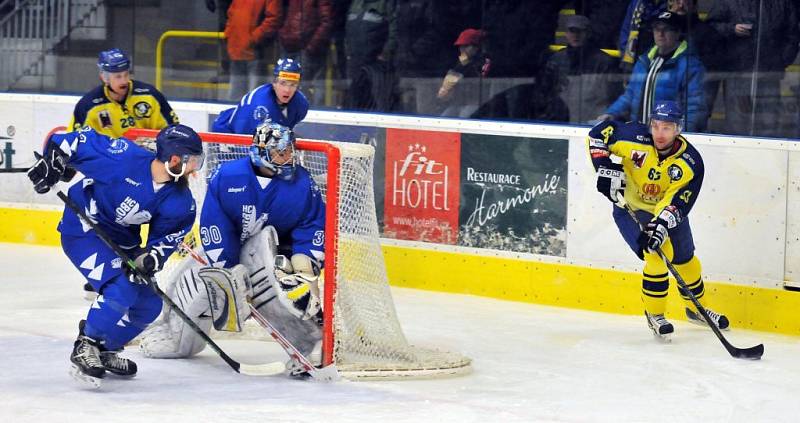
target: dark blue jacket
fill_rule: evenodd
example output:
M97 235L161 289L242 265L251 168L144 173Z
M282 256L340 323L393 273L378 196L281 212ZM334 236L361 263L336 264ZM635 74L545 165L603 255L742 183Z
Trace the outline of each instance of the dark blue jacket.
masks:
M694 132L704 129L708 116L703 87L705 68L697 56L691 52L686 42L682 41L672 57L663 64L656 77L655 95L652 99L653 103L662 100L671 100L679 102L684 111L685 117L684 129ZM645 84L650 66L657 53L657 47L653 47L648 53L639 56L633 70L626 90L605 112L617 118L628 116L631 121L639 121L641 117L642 98Z

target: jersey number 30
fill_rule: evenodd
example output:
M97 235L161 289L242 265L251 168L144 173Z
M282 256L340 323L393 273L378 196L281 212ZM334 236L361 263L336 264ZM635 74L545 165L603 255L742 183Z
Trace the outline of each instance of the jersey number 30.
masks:
M210 243L218 244L222 242L222 238L221 233L219 229L216 225L211 225L213 226L200 228L200 233L202 245L207 246L212 244Z

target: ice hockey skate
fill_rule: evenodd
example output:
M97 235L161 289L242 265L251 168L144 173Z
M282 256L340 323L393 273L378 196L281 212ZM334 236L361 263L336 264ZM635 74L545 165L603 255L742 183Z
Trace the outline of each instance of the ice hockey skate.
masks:
M718 329L723 330L729 329L729 322L728 318L724 315L716 312L708 308L704 308L711 319L716 325ZM686 315L689 322L703 326L707 326L707 322L700 313L697 313L687 307L685 310Z
M74 379L88 387L96 389L101 386L101 380L105 375L106 370L101 361L100 354L97 343L94 339L81 335L75 342L73 350L70 359L72 363L70 374Z
M666 320L663 314L657 314L651 315L645 310L645 315L648 325L658 339L665 342L671 342L671 335L674 331L674 328L672 324Z
M133 378L137 372L137 366L135 362L130 359L119 357L118 353L122 351L101 350L100 351L100 359L103 366L106 370L114 375L125 378Z

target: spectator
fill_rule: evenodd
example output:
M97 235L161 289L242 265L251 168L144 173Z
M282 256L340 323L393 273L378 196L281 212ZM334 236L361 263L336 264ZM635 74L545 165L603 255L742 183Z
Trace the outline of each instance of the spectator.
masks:
M780 83L786 67L793 62L797 54L800 35L796 8L792 0L772 0L768 1L750 0L715 0L712 4L707 20L724 38L727 43L726 52L730 58L729 67L730 74L724 81L723 91L725 107L726 133L769 136L782 136L780 129Z
M394 63L399 79L401 110L405 112L422 114L431 113L436 103L435 99L436 87L439 78L448 68L452 59L451 51L447 47L458 34L458 30L463 27L451 10L447 2L439 0L397 0L397 34L398 40Z
M347 76L351 82L348 92L348 107L357 109L389 111L393 109L396 99L395 79L392 62L397 43L396 0L353 0L348 11L345 34L345 44L347 55Z
M483 19L483 28L487 33L487 50L493 61L493 77L505 78L532 77L538 74L545 61L549 45L554 43L559 11L569 0L488 0L484 2Z
M470 117L478 118L548 121L565 122L569 121L569 109L560 96L561 86L558 76L552 68L542 67L534 82L514 86L492 97Z
M227 24L227 12L233 0L206 0L206 8L212 13L217 13L218 32L224 32ZM228 56L226 47L225 48L220 49L220 61L221 73L213 78L212 77L212 82L228 82L230 77L230 57Z
M591 36L597 46L601 48L612 49L617 49L617 45L620 32L625 15L629 0L575 0L575 4L576 14L583 15L589 18L591 27Z
M305 86L312 104L324 104L324 84L327 54L330 49L331 35L334 22L334 14L331 0L289 0L284 2L284 22L278 34L283 57L291 58L303 64Z
M632 69L636 58L643 54L646 50L639 46L639 34L650 32L650 23L657 17L667 9L667 0L630 0L629 6L626 13L620 32L619 43L619 49L622 57L621 66L626 71Z
M440 115L467 118L478 108L480 103L481 83L483 78L487 77L490 69L490 61L482 51L482 43L485 37L485 32L476 29L468 28L461 33L453 45L459 49L459 56L455 65L446 74L437 94L439 105L444 108Z
M689 131L698 131L705 127L707 115L703 85L705 71L702 63L696 55L689 49L686 41L682 39L686 23L686 18L670 12L665 12L658 16L652 25L656 45L646 54L639 56L632 73L626 91L602 115L598 116L597 120L620 120L629 115L630 120L648 124L652 106L659 101L676 101L686 113L684 127Z
M280 0L233 0L227 12L228 18L225 30L227 49L231 62L231 77L229 99L237 99L247 92L257 87L266 72L266 58L265 49L268 43L274 39L281 24L282 5Z
M565 88L561 93L561 97L568 106L570 114L570 121L574 123L585 123L603 112L606 106L615 100L622 90L621 81L615 81L619 62L605 53L596 46L590 31L590 21L587 17L580 15L571 15L565 19L567 47L553 54L548 61L547 66L554 69L556 75L565 81Z
M700 20L697 11L696 0L667 0L668 11L687 18L686 39L690 47L698 55L706 70L704 86L708 115L711 114L720 82L720 72L724 71L726 59L723 40L717 31L709 24ZM641 33L639 45L645 48L639 52L644 52L650 49L654 43L651 32Z

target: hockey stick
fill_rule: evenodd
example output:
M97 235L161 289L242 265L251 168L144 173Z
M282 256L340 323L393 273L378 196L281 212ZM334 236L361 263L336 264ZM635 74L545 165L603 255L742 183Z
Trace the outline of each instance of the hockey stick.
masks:
M85 222L93 229L98 237L121 258L137 277L151 287L164 302L199 336L233 369L239 373L251 376L264 376L282 374L285 370L285 364L278 362L254 365L241 363L233 359L226 353L185 314L158 286L154 280L145 276L136 266L134 262L121 247L115 244L105 232L85 214L81 208L60 189L56 195Z
M334 364L319 368L314 365L286 338L270 323L268 319L259 312L252 304L248 302L251 314L256 321L268 332L290 357L298 361L314 380L325 382L333 382L340 379L338 371ZM183 242L179 245L183 251L188 253L195 261L205 266L209 265L207 261L196 252L186 243Z
M764 352L764 346L761 344L748 348L737 348L730 344L710 317L706 310L688 287L685 281L671 262L665 255L660 247L655 250L659 256L665 263L670 272L672 273L680 287L685 291L696 308L704 318L706 322L731 356L736 358L756 360L760 359ZM618 198L623 207L643 232L645 229L633 210L628 205L625 201L622 195L618 194Z
M30 169L28 168L0 168L0 173L21 173L26 172Z

